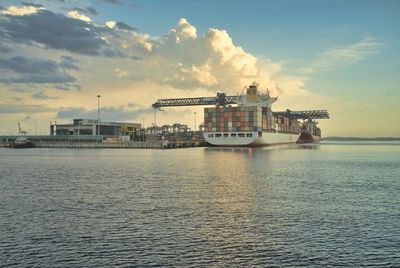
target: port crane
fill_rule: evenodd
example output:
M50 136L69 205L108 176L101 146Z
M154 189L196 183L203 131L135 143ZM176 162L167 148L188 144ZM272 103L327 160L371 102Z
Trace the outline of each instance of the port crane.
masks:
M27 133L27 131L21 129L20 124L20 122L18 122L18 129L19 129L18 133L21 135L26 135Z
M151 106L155 109L159 109L165 107L191 106L199 106L212 105L223 106L231 104L237 104L239 96L228 96L224 93L217 93L217 97L205 97L183 98L160 99Z
M166 107L194 106L205 106L209 105L220 106L224 107L224 106L232 104L240 104L240 96L228 96L224 93L217 93L217 97L205 97L183 98L159 99L151 105L155 109L160 109ZM325 110L312 110L292 111L288 109L285 111L271 112L276 116L282 116L297 120L300 119L306 120L319 119L328 119L330 114Z

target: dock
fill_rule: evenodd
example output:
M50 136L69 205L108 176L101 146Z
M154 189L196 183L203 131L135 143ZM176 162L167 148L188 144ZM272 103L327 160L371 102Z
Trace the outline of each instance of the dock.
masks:
M65 148L88 149L107 149L105 148L114 149L172 149L183 148L198 147L202 147L206 146L205 141L196 141L192 140L186 141L175 141L171 142L169 141L156 140L152 141L140 141L118 142L109 143L105 142L85 142L71 141L67 142L63 141L34 141L35 148ZM10 147L10 142L0 141L0 147Z

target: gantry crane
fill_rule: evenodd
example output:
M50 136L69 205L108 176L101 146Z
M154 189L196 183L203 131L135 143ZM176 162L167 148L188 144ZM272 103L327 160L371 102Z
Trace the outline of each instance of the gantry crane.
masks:
M160 99L151 106L155 109L160 109L164 107L169 107L192 106L208 106L206 105L225 106L231 104L241 104L241 95L233 96L228 96L224 93L217 93L217 97L206 97L184 98ZM289 110L284 111L272 112L274 116L282 116L287 117L291 119L301 119L305 120L320 119L328 119L330 114L325 110L311 110L293 111Z

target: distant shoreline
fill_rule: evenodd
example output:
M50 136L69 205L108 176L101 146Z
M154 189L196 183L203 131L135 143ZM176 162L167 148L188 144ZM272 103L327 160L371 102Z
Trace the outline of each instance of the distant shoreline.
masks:
M332 136L334 137L325 137L320 140L327 141L400 141L400 137L373 137L369 138L359 137L336 137Z

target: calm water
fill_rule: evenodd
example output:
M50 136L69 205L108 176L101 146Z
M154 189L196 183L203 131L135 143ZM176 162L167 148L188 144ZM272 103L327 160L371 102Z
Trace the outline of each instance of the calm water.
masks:
M122 267L170 266L193 267L197 266L229 267L336 266L357 267L361 266L400 267L400 144L357 144L331 143L314 146L290 146L261 149L209 149L203 148L168 150L128 150L30 149L20 150L0 148L0 267Z

